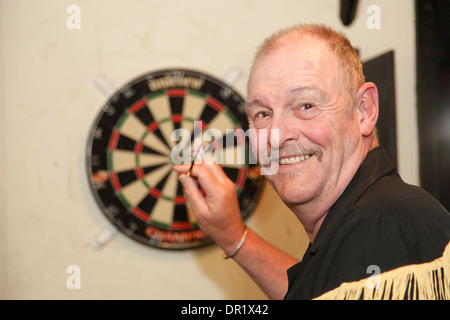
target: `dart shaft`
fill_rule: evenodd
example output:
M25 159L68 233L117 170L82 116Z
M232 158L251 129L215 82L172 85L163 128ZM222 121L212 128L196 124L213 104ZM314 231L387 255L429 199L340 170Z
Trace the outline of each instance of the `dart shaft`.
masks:
M187 173L187 176L190 176L191 174L191 172L192 170L197 157L200 152L201 148L202 150L202 145L199 145L198 149L196 153L189 169Z

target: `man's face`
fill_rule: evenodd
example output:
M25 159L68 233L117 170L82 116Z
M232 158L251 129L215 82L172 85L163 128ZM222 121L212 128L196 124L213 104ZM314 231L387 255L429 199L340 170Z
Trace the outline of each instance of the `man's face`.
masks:
M300 205L316 199L324 199L333 195L334 190L347 179L351 157L361 139L357 117L353 114L349 114L348 104L345 99L345 93L341 91L345 86L339 85L338 66L337 59L323 42L304 35L302 40L295 45L289 44L259 58L256 62L249 80L248 98L246 107L250 128L257 130L265 129L270 131L278 128L279 140L276 144L267 139L265 146L269 151L279 150L279 168L275 174L265 176L279 194L283 201L290 205ZM258 151L264 153L266 149Z

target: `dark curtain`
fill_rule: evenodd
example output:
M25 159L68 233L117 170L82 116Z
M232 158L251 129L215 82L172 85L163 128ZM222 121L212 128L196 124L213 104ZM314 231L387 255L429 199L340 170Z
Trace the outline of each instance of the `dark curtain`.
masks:
M450 211L450 26L450 0L416 0L416 37L417 59L417 101L420 155L420 172L421 186L435 197Z

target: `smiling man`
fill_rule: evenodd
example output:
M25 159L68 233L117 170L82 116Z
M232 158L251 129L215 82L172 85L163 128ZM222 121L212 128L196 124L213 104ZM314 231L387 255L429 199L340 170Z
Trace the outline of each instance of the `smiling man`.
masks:
M249 80L247 112L251 129L279 129L279 145L267 147L278 149L281 166L278 173L267 178L283 200L294 212L303 224L312 242L327 211L347 186L369 150L377 144L374 131L378 113L376 85L363 82L361 65L350 44L334 33L318 28L306 32L306 28L301 32L284 31L267 40L259 53ZM343 62L331 50L329 42L341 47L341 55L355 56L351 59L352 67L342 68ZM318 39L314 32L328 38L328 41ZM350 69L354 76L342 74ZM359 80L348 84L354 77Z
M279 32L268 38L259 49L249 78L246 110L251 130L277 132L278 140L268 138L266 144L258 144L258 154L273 154L272 161L277 161L278 171L265 177L303 225L311 243L301 262L274 247L245 226L241 218L233 184L215 163L194 166L189 178L185 173L189 166L177 166L186 196L194 211L200 226L224 251L244 268L271 299L302 299L325 298L369 299L448 298L450 294L450 279L442 275L449 273L450 248L445 251L450 239L450 215L438 202L421 189L405 184L378 143L375 126L378 118L378 92L374 83L365 82L361 64L353 47L345 37L327 27L318 25L299 25ZM371 274L367 270L378 270L376 287L367 285ZM205 190L205 196L198 191L197 182ZM442 274L432 281L432 274Z

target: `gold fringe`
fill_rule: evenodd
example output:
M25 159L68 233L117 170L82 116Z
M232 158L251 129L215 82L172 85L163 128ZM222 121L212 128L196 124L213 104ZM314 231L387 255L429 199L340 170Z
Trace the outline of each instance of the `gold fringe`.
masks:
M337 288L318 297L314 300L360 300L358 299L370 300L450 300L450 241L443 254L443 256L431 262L421 264L404 266L390 271L371 276L362 280L343 284Z

